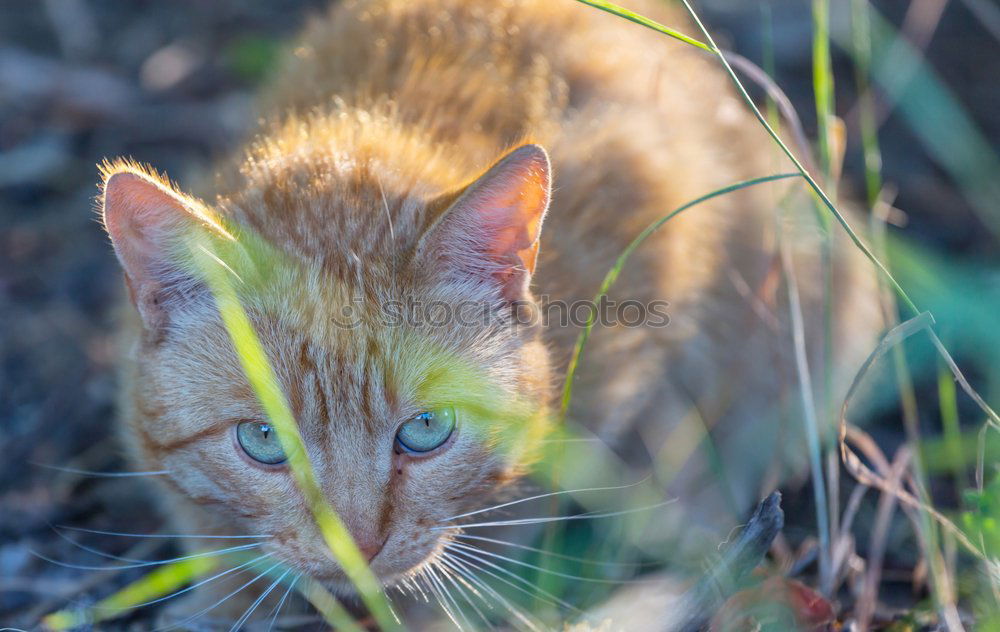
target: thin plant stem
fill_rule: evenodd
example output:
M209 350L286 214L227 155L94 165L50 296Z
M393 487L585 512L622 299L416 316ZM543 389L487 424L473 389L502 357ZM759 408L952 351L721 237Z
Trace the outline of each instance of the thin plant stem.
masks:
M821 167L828 187L833 187L832 177L833 169L833 150L831 144L831 128L830 123L834 115L834 90L829 40L829 0L813 0L812 7L813 30L812 49L812 62L813 84L817 123L818 148Z
M851 240L880 271L909 310L916 314L922 313L885 266L876 258L870 249L860 238L823 189L803 166L801 162L775 132L757 107L736 75L732 67L719 50L709 32L691 6L688 0L682 0L689 14L700 29L743 99L759 122L797 169L799 173L848 234Z
M829 0L813 0L812 8L813 24L813 83L818 130L820 161L825 184L835 196L836 188L834 162L840 158L834 155L831 123L834 118L834 91L829 38ZM817 212L823 232L821 255L821 267L823 279L823 330L821 412L822 428L833 429L833 347L834 310L833 296L834 238L829 214ZM834 530L839 521L839 461L835 442L827 442L824 435L822 444L826 444L827 477L825 482L828 488L824 494L828 499L829 529ZM820 557L826 557L826 565L821 564L821 588L824 594L830 594L833 588L830 559L831 551L825 549Z
M931 502L926 485L927 477L920 448L919 415L915 388L903 344L893 346L891 351L894 370L900 401L903 423L912 454L911 467L913 474L915 493L920 503L917 509L918 521L916 530L921 549L928 566L934 603L945 621L949 621L950 597L946 588L951 582L944 576L937 543L937 530L931 514L925 509ZM876 247L884 259L888 260L885 239L885 220L888 204L880 199L873 210L873 234ZM882 285L883 315L886 322L891 328L899 324L896 308L892 293ZM949 629L955 629L949 624Z
M789 303L789 313L792 329L795 364L805 424L806 436L816 509L819 550L819 564L821 584L825 587L829 581L830 569L830 519L828 509L827 492L822 463L821 442L810 369L806 352L803 317L794 264L789 246L783 236L779 223L778 240L783 270L785 276Z
M597 293L593 299L593 304L598 304L616 281L630 256L646 239L660 228L668 221L685 211L706 201L744 188L778 180L798 177L797 173L782 173L743 181L712 191L675 209L648 226L623 250L612 267L606 275ZM578 337L569 363L563 389L560 417L560 421L565 421L572 395L573 380L584 348L589 338L595 319L594 311L591 311L584 329Z
M874 208L882 190L882 157L878 137L878 125L876 115L875 102L870 83L871 63L871 28L867 0L852 0L852 43L855 66L855 81L858 94L859 122L862 145L867 199L869 208Z
M709 52L715 52L714 47L710 47L703 42L686 35L646 17L635 13L625 8L603 0L576 0L584 4L602 10L638 24L645 26L691 45Z

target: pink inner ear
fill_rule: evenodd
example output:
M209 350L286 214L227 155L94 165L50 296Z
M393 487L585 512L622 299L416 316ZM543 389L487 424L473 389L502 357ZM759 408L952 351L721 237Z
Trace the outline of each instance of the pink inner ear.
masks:
M171 233L171 229L179 228L187 213L183 204L175 197L162 189L156 184L136 174L124 172L111 175L106 182L104 190L104 222L120 258L127 271L152 257L158 256L157 249Z
M457 253L471 267L476 267L468 258L480 260L480 267L492 267L494 277L502 284L505 296L513 300L523 296L536 264L541 227L550 197L550 171L548 158L543 149L536 145L525 145L511 152L468 188L448 212L443 228L453 244L461 244L474 251Z
M159 324L163 321L162 306L158 306L157 293L176 279L171 277L173 240L192 219L191 214L177 194L172 193L144 176L129 171L111 174L105 182L103 213L104 223L112 240L115 251L124 269L131 297L147 325Z
M540 182L534 178L521 178L519 174L512 174L512 182L496 196L483 201L484 214L489 216L489 223L493 225L495 232L491 244L491 253L502 261L514 255L529 274L533 274L543 216L548 204L548 181Z

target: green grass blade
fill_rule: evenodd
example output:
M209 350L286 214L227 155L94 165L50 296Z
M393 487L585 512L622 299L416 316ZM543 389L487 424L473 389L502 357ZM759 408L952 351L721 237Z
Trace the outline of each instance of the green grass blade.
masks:
M307 599L333 628L339 632L365 632L365 628L359 624L336 598L319 583L309 579L305 579L296 586L297 592Z
M834 84L829 41L829 7L828 0L813 0L812 6L813 28L812 51L812 70L814 97L817 120L818 147L820 162L826 180L825 184L831 187L832 166L832 148L830 144L831 127L830 122L834 115Z
M179 560L154 570L84 610L66 609L45 616L41 622L46 629L59 631L69 630L99 623L120 617L130 612L139 605L172 593L207 573L217 566L219 560L206 556Z
M587 5L615 15L667 35L688 44L712 53L717 53L713 46L706 45L705 43L636 13L615 4L601 0L576 0Z
M967 467L961 445L961 433L957 396L957 391L954 378L943 362L939 362L937 390L943 429L943 439L945 444L947 457L945 460L955 481L957 494L959 497L967 485L966 477Z
M921 313L905 291L885 266L874 255L870 249L860 238L823 189L803 166L800 160L796 157L768 123L749 95L723 54L719 58L725 70L744 101L772 139L793 164L812 189L846 232L856 247L871 261L890 284L894 291L913 314ZM689 13L713 48L717 48L709 32L691 6L688 0L682 0Z
M593 304L598 304L618 278L625 264L631 255L644 241L664 224L681 213L705 201L748 187L778 180L799 177L799 173L782 173L739 182L710 192L677 208L648 226L624 249L604 278L598 291L593 300ZM595 318L595 313L592 309L585 326L578 337L569 363L563 389L560 413L560 420L565 420L571 399L573 381L582 353L591 333Z
M831 144L832 122L834 118L834 84L829 41L829 0L813 0L812 7L813 27L812 54L813 86L819 138L819 159L825 183L834 197L836 191L834 171L834 150ZM830 215L822 212L820 201L813 197L823 234L821 258L823 288L823 354L821 403L820 418L825 422L814 429L835 427L832 421L834 408L832 401L834 307L833 302L833 238ZM829 499L829 506L817 513L820 546L819 559L821 589L826 595L831 592L834 579L832 575L831 531L839 521L839 509L837 468L830 467L830 477L824 478L821 470L813 470L813 479L817 503ZM836 462L835 443L829 442L828 462ZM809 451L822 449L821 444L810 441ZM798 312L793 318L802 316Z
M868 0L852 0L852 51L855 67L855 80L858 94L859 122L863 153L867 201L870 208L875 207L882 190L882 157L879 143L874 98L870 85L871 51L871 39Z
M191 253L214 297L221 316L248 379L268 419L278 430L277 434L288 458L289 465L298 486L303 494L329 549L359 593L362 599L382 629L393 630L399 627L379 583L343 522L326 500L317 482L298 425L261 344L230 280L231 270L220 257L212 254L207 240L200 240L196 247L192 246Z

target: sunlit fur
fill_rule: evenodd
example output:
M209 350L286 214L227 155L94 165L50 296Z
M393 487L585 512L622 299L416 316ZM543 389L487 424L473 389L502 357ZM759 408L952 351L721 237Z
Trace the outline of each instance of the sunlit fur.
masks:
M473 399L464 382L488 386L487 408L510 402L520 423L543 424L578 329L455 328L419 333L381 327L372 315L391 299L504 300L488 283L443 281L429 260L410 256L462 190L512 147L534 141L548 150L555 181L531 292L567 302L591 297L620 251L645 225L683 203L738 180L786 170L709 55L571 0L346 0L312 23L281 64L263 97L260 135L196 191L224 224L259 236L281 254L277 284L247 299L252 319L299 421L324 493L357 537L367 543L388 539L371 566L386 581L418 566L440 548L436 521L484 505L490 494L517 474L531 448L484 441L461 429L453 446L426 459L394 457L393 436L398 424L429 406L421 390L430 379L440 399ZM671 323L666 328L596 329L579 373L570 418L594 431L641 468L670 445L670 431L693 411L716 432L720 459L738 469L724 495L750 502L768 465L802 451L792 426L781 441L773 440L781 410L799 420L785 295L774 240L774 213L789 184L740 191L701 206L668 224L637 251L611 293L614 299L669 300ZM250 464L233 441L234 422L262 416L208 295L193 285L175 298L166 332L152 333L133 316L127 329L121 412L125 436L140 469L167 470L174 521L187 530L275 535L264 547L297 569L344 586L289 475ZM834 275L836 380L852 371L879 326L872 274L856 254L838 239ZM804 197L797 197L785 236L796 244L795 263L803 295L810 360L820 366L822 285L818 267L820 235ZM331 326L331 314L355 296L367 315L364 327L346 332ZM105 167L105 179L126 171L148 179L194 210L201 205L136 165L118 162ZM704 485L702 463L695 456L670 491L694 496ZM690 32L681 15L658 4L637 9Z

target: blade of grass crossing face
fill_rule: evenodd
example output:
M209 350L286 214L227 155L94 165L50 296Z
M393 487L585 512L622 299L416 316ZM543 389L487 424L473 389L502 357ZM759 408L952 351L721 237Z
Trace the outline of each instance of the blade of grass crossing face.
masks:
M296 421L265 352L230 280L231 271L211 252L209 243L191 244L191 252L213 294L223 322L249 381L268 419L277 429L277 434L296 482L304 496L327 546L340 566L359 592L363 601L381 628L387 630L397 629L398 625L377 579L371 571L345 525L324 497L317 482Z

